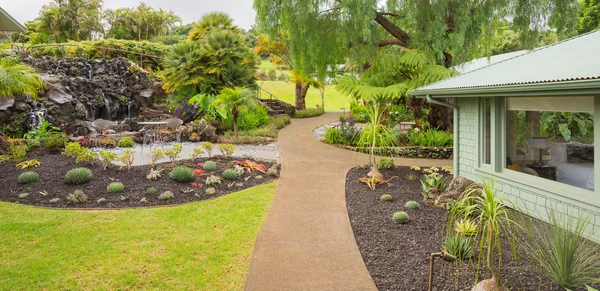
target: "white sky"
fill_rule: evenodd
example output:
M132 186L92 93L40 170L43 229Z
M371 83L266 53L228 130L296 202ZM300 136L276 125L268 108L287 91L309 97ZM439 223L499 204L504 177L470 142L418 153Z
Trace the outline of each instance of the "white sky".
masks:
M228 13L234 20L235 24L245 29L249 29L255 23L255 12L253 8L253 0L145 0L144 2L155 9L161 8L167 11L171 10L182 19L184 25L198 20L204 14L213 11L220 11ZM42 6L50 2L50 0L0 0L0 6L18 21L23 24L24 22L32 20L37 17ZM136 7L140 2L139 0L104 0L104 9L114 9L122 7Z

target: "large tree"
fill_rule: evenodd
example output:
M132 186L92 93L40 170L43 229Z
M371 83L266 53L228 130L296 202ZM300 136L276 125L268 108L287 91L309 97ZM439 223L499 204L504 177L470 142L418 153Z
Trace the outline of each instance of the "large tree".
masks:
M54 0L41 8L39 17L33 20L35 32L47 34L52 42L65 42L69 40L91 40L94 33L98 33L104 31L100 22L101 14L102 0Z
M142 2L136 8L121 8L114 10L105 10L103 17L109 28L106 33L106 37L121 39L138 40L156 40L158 37L168 35L175 27L177 23L181 23L181 18L176 15L171 11L165 11L161 9L156 10Z
M580 9L579 14L580 18L577 27L578 33L584 33L600 28L600 0L581 0L580 5Z

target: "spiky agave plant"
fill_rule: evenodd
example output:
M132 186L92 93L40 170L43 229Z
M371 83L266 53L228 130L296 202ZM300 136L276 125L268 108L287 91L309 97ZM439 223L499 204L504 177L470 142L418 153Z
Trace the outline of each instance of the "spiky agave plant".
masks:
M45 87L41 79L34 70L34 69L22 63L17 59L13 57L0 58L0 85L0 97L11 98L20 95L28 95L34 98L38 97L38 91Z

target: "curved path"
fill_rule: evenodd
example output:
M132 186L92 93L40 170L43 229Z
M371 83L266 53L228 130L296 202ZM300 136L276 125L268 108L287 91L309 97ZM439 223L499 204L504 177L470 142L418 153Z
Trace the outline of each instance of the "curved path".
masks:
M320 117L308 119L294 119L291 125L282 130L279 135L279 146L282 168L274 200L256 241L246 284L246 290L258 291L275 290L377 290L365 266L354 237L347 211L345 197L345 179L347 171L352 167L369 162L367 155L344 150L317 141L312 131L319 126L337 119L340 113L328 113ZM441 166L453 164L448 160L395 159L397 165Z

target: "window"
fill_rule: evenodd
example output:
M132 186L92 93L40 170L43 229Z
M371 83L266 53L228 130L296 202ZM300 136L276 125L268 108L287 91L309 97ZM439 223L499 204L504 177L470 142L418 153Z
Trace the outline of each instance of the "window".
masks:
M594 97L527 97L515 98L506 98L506 168L519 172L594 191Z
M482 141L482 164L491 165L491 127L491 98L483 98L482 101L483 102L482 107L483 116L482 119L483 120L482 133L483 140Z

